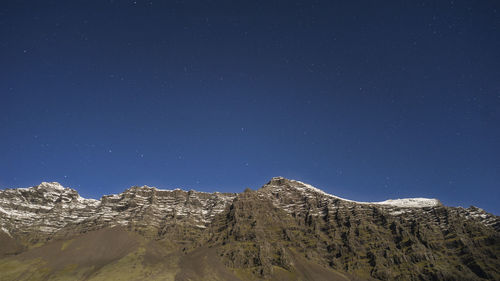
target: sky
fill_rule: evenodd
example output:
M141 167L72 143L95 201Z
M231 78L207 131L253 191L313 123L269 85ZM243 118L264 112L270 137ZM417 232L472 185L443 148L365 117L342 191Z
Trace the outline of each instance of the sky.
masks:
M500 12L499 1L190 1L5 1L0 7L0 188L35 186L43 181L55 181L75 189L84 197L99 198L105 194L119 193L131 186L148 185L166 189L179 188L213 192L241 192L247 187L257 189L276 175L306 182L335 195L359 201L379 201L391 198L420 197L439 198L445 205L466 207L473 205L500 215Z

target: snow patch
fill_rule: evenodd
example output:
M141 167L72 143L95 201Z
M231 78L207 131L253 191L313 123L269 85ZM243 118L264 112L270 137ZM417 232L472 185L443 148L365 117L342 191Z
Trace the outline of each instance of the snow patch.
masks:
M333 195L327 193L313 186L302 182L297 180L290 180L291 182L296 183L297 183L304 186L308 190L318 193L334 198L350 202L357 203L364 203L347 199L343 198Z
M440 202L436 199L422 198L405 198L403 199L391 199L379 202L371 202L371 204L387 205L399 207L420 208L427 207L431 207L438 206Z
M3 213L7 215L7 216L11 216L12 213L7 211L1 207L0 208L0 213Z
M6 228L2 227L0 229L4 232L10 237L12 238L11 234L10 233Z
M399 210L401 211L396 211L390 212L390 214L395 216L400 215L405 213L405 211Z
M65 190L65 189L60 183L56 182L42 182L39 186L39 188L48 188L61 191Z

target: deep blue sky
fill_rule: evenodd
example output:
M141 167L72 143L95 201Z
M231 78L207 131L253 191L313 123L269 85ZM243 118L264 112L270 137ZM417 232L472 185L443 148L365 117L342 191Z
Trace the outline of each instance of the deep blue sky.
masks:
M58 181L79 191L82 196L97 198L104 194L117 193L133 185L149 185L164 188L180 187L204 191L242 191L245 187L258 188L274 176L283 176L308 182L330 193L351 199L372 201L404 197L434 197L449 205L475 205L500 215L500 9L500 1L138 1L35 1L2 1L0 8L0 188L32 186L44 181Z

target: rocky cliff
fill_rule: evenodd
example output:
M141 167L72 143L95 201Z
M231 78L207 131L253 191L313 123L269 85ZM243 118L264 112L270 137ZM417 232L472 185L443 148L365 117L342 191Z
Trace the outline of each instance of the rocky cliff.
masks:
M45 183L29 188L5 189L0 194L0 280L104 280L108 279L141 280L234 280L500 280L500 218L475 207L465 208L444 206L436 199L417 198L390 200L379 202L358 202L336 197L302 182L276 177L256 191L250 190L237 194L229 193L208 193L179 190L161 190L148 186L130 188L120 194L104 196L99 200L81 198L75 190L63 187L57 183Z

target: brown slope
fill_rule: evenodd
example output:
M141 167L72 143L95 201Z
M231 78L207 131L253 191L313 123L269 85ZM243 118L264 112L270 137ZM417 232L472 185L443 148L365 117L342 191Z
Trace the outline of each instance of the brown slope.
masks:
M55 241L44 246L32 250L22 254L18 257L24 260L42 258L47 261L47 265L56 270L61 269L69 265L76 264L82 267L89 267L93 266L96 270L114 261L118 260L136 249L139 245L140 237L120 227L114 227L112 228L106 228L94 231L65 240Z
M0 258L17 254L23 251L24 247L9 235L6 233L2 231L0 231Z
M209 248L201 247L182 257L179 263L180 271L176 274L175 281L193 281L197 280L204 281L226 280L243 281L227 268L226 268L217 255L215 248Z
M0 280L4 281L11 280L105 280L110 278L118 280L124 278L123 280L140 280L153 273L157 275L171 268L171 263L164 246L153 241L147 241L144 237L120 227L113 227L96 230L63 240L53 241L39 247L30 249L15 256L11 256L0 260ZM121 272L131 267L138 269L133 271L127 276L122 276ZM159 264L163 264L164 270L157 269Z
M206 244L214 248L226 266L232 269L243 280L330 280L334 281L341 280L359 280L350 275L343 274L329 267L326 262L316 257L306 258L304 245L312 243L315 238L307 227L299 225L295 219L283 210L274 206L271 200L258 192L247 190L236 198L227 211L219 215L212 225ZM289 236L292 232L297 241L290 241Z

